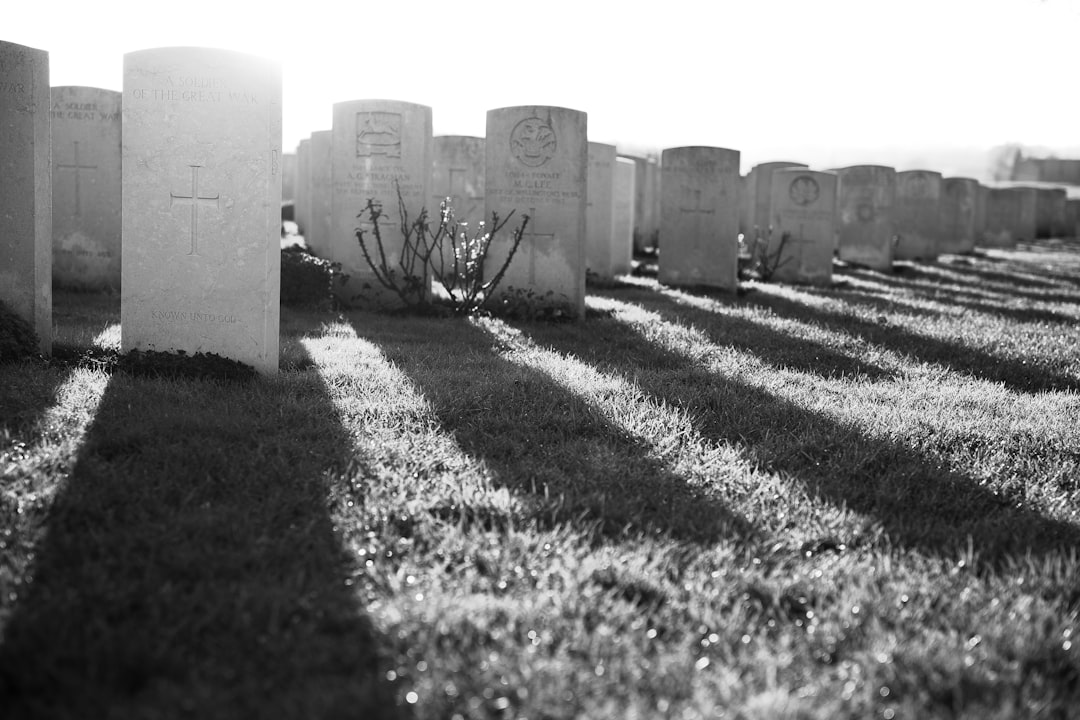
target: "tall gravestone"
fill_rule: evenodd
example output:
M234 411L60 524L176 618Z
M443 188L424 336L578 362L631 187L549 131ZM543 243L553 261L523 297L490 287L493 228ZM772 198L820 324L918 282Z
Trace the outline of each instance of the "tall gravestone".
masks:
M980 183L977 188L975 214L975 246L982 246L986 230L987 204L987 200L989 192L989 188Z
M124 350L209 352L247 363L264 373L275 373L278 366L279 330L281 157L281 70L274 62L217 48L173 47L137 51L124 55L123 144L123 256L121 310L121 343Z
M331 183L332 165L332 130L312 132L308 148L308 172L307 195L308 231L305 239L309 247L318 255L325 257L328 253L330 245L332 209L332 187Z
M284 153L282 157L282 177L283 181L282 196L282 202L293 202L295 210L297 167L297 156L295 152L293 153Z
M406 242L400 228L398 191L404 201L411 222L419 216L421 209L432 204L429 190L432 162L432 112L430 107L393 100L355 100L335 104L333 110L331 256L352 277L342 291L347 300L359 300L380 305L395 304L399 300L380 285L364 256L356 237L356 228L365 230L365 242L373 261L379 263L373 225L364 209L370 198L380 203L384 214L379 223L387 265L396 267Z
M310 172L311 142L309 137L300 141L297 148L297 166L295 186L295 193L294 218L301 232L307 241L307 236L310 232L310 214L311 201Z
M1041 187L1037 189L1036 228L1036 238L1046 238L1059 237L1064 229L1065 219L1065 203L1067 199L1067 191L1063 188L1051 188Z
M615 272L612 262L614 167L616 156L616 146L593 142L588 142L588 155L586 231L586 264L588 270L604 280L614 278Z
M994 248L1014 248L1019 241L1030 241L1035 237L1037 210L1037 192L1034 188L1022 187L1010 187L1006 188L991 188L988 193L986 211L986 229L983 239L983 246Z
M1071 239L1075 239L1080 238L1080 199L1068 199L1066 202L1065 219L1065 228L1063 237Z
M894 214L894 223L897 240L894 257L900 260L934 260L939 256L942 231L941 215L942 191L942 177L939 172L923 170L897 172L896 199Z
M659 168L655 158L624 155L635 163L635 214L633 251L641 252L648 248L655 247L660 223L658 201Z
M839 183L838 198L838 257L846 262L888 272L892 270L895 231L893 217L896 187L896 171L890 167L874 165L860 165L837 169Z
M485 206L488 219L495 212L504 219L513 209L516 215L491 245L485 266L485 277L492 277L507 256L511 242L510 226L517 226L522 214L528 214L530 219L521 243L497 292L508 293L514 288L523 292L533 292L538 303L550 302L577 317L584 317L587 180L587 115L574 109L544 106L518 106L491 110L487 112Z
M659 280L667 284L702 285L732 290L737 288L739 151L721 148L696 146L665 149L662 157L663 177L663 198L660 235Z
M50 163L50 97L48 52L12 43L0 41L0 181L4 190L0 193L0 301L29 323L38 335L40 352L50 354L52 346L52 289L51 257L52 189Z
M940 253L969 253L973 251L976 243L976 227L979 185L978 181L971 178L953 177L944 179L942 198L942 228Z
M53 282L58 287L86 290L120 289L121 271L121 93L92 87L65 86L51 88L51 123L53 206L52 220Z
M746 187L746 194L743 200L746 206L747 223L751 241L758 238L768 238L771 223L770 210L772 198L772 173L778 169L789 168L807 168L805 164L788 161L777 161L758 164L753 167L747 176Z
M615 275L628 274L632 271L633 253L633 231L636 167L633 161L625 158L616 158L614 170L611 264Z
M837 177L834 173L808 170L804 168L776 168L771 173L770 225L774 229L768 241L768 254L775 266L773 277L777 281L826 285L831 282L836 229Z
M431 198L427 206L432 220L436 219L441 203L449 197L455 212L457 222L466 222L471 230L480 222L485 221L484 208L485 138L469 136L438 136L433 139L433 157L431 187Z

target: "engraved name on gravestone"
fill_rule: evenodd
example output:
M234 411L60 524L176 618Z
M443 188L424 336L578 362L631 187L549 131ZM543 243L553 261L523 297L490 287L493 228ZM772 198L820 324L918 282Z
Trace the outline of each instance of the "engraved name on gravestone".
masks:
M535 302L555 304L577 317L584 317L585 279L585 244L587 189L587 115L583 112L564 108L541 106L520 106L491 110L487 112L485 204L488 219L495 211L502 220L515 210L515 215L492 244L485 265L485 277L491 277L502 265L510 250L512 239L511 228L519 226L523 212L531 218L521 243L497 292L506 293L513 289L535 292Z
M328 254L330 245L332 213L332 130L312 132L307 151L308 180L306 194L308 221L305 240L314 253L324 257Z
M911 170L897 173L894 215L894 227L897 237L894 258L901 260L935 260L940 253L942 230L942 177L940 172L922 170Z
M596 274L599 278L610 279L614 277L616 271L613 264L612 241L614 165L616 154L616 146L594 142L588 142L587 200L586 221L586 262L588 271Z
M121 93L92 87L64 86L51 89L51 115L53 207L53 282L58 287L91 290L120 289L121 271Z
M633 251L633 231L636 167L633 161L626 158L616 158L614 170L612 242L611 249L611 261L614 275L628 274L632 271Z
M431 200L429 191L432 157L432 112L430 107L393 100L354 100L335 104L333 109L332 196L330 258L342 265L350 280L340 291L347 301L363 299L380 305L398 303L399 299L381 286L364 257L356 237L356 228L365 229L365 242L374 262L379 263L373 227L364 208L370 198L381 204L383 215L379 223L387 265L397 270L399 285L401 272L397 269L405 241L400 228L398 190L405 202L411 223L425 206L430 210Z
M48 52L0 40L0 181L4 190L0 194L0 300L14 313L28 322L38 334L40 352L51 353L52 343L51 204L52 200L50 157L50 98Z
M776 263L773 278L778 281L817 284L830 284L832 277L832 263L835 238L837 178L834 173L808 170L804 168L774 168L771 173L771 196L770 223L774 229L768 241L768 251Z
M841 168L836 171L839 179L838 198L838 257L843 261L881 271L888 272L892 270L894 244L893 206L895 201L896 173L892 167L872 165L860 165Z
M738 215L739 151L721 148L700 146L664 149L661 166L663 173L659 266L659 280L664 283L690 285L706 285L733 291L737 287L738 253Z
M944 179L942 198L942 238L940 248L941 253L967 253L974 250L976 239L976 220L979 184L977 180L971 178L954 177Z
M123 144L123 257L121 307L122 349L216 353L251 365L265 373L277 372L279 331L281 152L281 68L267 60L222 49L179 47L142 50L124 55Z

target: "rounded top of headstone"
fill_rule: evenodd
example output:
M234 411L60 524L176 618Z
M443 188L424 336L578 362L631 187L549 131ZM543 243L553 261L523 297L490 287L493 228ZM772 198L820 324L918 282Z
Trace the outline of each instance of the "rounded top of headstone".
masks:
M148 48L129 52L123 55L125 64L130 60L134 60L141 57L179 55L196 55L202 57L214 56L221 57L229 57L250 62L259 62L279 66L279 62L271 58L252 54L226 48L195 46L169 46L165 47Z
M331 136L333 131L329 129L325 130L312 131L310 137L313 138L317 136L322 137Z
M109 94L118 96L123 95L121 91L93 86L69 85L65 86L52 86L49 90L53 93L84 93Z
M47 55L48 51L41 49L23 45L17 43L1 40L0 41L0 49L21 52L27 51L35 53L43 53Z
M567 113L577 113L583 115L588 114L584 111L559 106L537 105L524 105L520 106L509 106L487 110L488 114L512 112L530 112L541 111L546 113L550 112Z
M943 182L950 183L978 183L978 180L969 177L957 176L953 176L949 177L945 177Z
M863 164L861 165L854 165L835 168L835 171L839 172L854 171L887 171L895 173L897 171L894 167L875 164Z
M920 174L934 176L941 179L942 175L939 171L924 169L909 169L911 170L898 171L897 174L907 176L915 174Z
M592 141L588 141L588 146L596 150L609 150L616 151L616 145Z
M362 98L337 102L332 105L334 109L356 105L391 107L403 109L407 108L416 109L431 113L431 107L417 103L392 99L378 98Z
M764 170L790 168L807 168L808 164L790 161L769 161L771 162L760 163L753 166L751 170Z
M434 141L451 142L483 141L485 138L479 136L463 135L436 135L432 137Z
M796 174L809 174L829 176L838 176L837 172L833 170L826 170L812 169L804 165L802 166L797 166L777 168L773 171L773 175Z

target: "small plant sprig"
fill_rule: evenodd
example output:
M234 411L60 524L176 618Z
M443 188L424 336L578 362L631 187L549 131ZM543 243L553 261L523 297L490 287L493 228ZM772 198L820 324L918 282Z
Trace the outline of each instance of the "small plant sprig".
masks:
M470 237L466 222L458 222L448 198L441 203L438 221L433 228L426 208L422 209L415 220L411 220L399 184L395 181L403 245L395 266L387 258L380 221L384 214L381 203L371 197L358 217L362 219L366 217L375 240L374 252L368 247L367 230L357 227L355 234L365 260L382 286L395 293L406 306L419 312L433 312L431 281L436 279L445 289L449 297L447 301L454 313L463 315L474 314L484 308L505 274L520 244L530 217L524 214L520 225L513 229L511 246L506 258L495 274L485 282L483 270L492 242L513 216L513 210L503 219L493 212L490 227L481 221Z
M773 229L770 225L767 238L763 241L759 238L754 241L752 252L752 262L760 281L769 282L780 268L790 262L791 257L784 257L786 247L790 238L790 233L785 232L781 234L776 250L772 252L769 251Z

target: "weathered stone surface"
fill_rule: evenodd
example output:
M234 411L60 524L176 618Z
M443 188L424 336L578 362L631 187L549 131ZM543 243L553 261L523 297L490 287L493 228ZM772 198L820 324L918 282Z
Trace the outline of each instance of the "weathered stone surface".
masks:
M759 164L753 167L746 177L745 194L742 198L746 208L742 211L746 216L749 239L768 238L771 224L770 210L772 197L772 172L785 168L807 168L806 164L789 161L776 161Z
M892 270L895 231L893 220L893 212L896 188L896 171L890 167L874 165L860 165L837 169L839 182L838 199L838 256L843 261L887 272Z
M352 279L342 291L349 301L386 305L396 304L400 300L380 285L364 256L355 234L357 228L365 229L365 241L373 261L379 263L373 229L366 211L359 217L370 198L381 204L384 215L379 224L387 265L396 268L406 241L400 227L398 188L405 203L411 223L431 201L429 189L432 164L432 112L430 107L402 101L373 99L349 101L335 104L333 110L331 259L340 263Z
M977 187L975 217L975 246L982 245L986 230L987 206L987 201L989 192L989 188L980 183Z
M944 179L942 199L942 228L940 253L968 253L973 251L976 243L976 230L978 207L979 184L977 180L970 178L953 177Z
M0 40L0 175L3 191L0 195L0 298L13 312L27 321L37 332L41 352L50 354L52 345L52 216L52 180L50 166L50 97L48 52Z
M328 255L331 242L332 198L332 131L314 131L310 137L310 143L308 147L308 164L307 203L308 222L305 240L314 253L323 257Z
M662 220L660 237L659 280L667 284L702 285L732 290L737 288L739 151L722 148L695 146L665 149L662 156L663 180Z
M1045 238L1060 237L1064 230L1065 222L1065 203L1067 199L1067 191L1063 188L1042 188L1037 189L1036 204L1036 238Z
M901 260L935 260L940 253L942 230L942 175L938 172L923 170L911 170L897 173L896 200L894 211L894 225L897 238L894 258Z
M64 86L51 89L51 113L53 212L52 226L53 282L58 287L88 290L119 290L121 282L121 92L90 87Z
M492 244L485 267L485 277L492 277L506 258L511 242L510 227L518 224L523 213L531 217L522 242L509 267L497 292L532 291L540 303L550 302L577 317L584 317L587 180L587 115L577 110L545 106L518 106L490 110L487 114L487 128L485 201L487 218L497 211L500 218L506 218L511 210L517 210L514 217Z
M616 146L589 141L588 146L587 207L586 216L586 259L587 269L598 277L604 279L614 278L615 271L612 261L614 171L616 155Z
M291 202L295 204L296 196L296 183L298 171L297 156L295 152L291 153L284 153L282 157L282 175L283 181L282 198L283 202Z
M1071 239L1080 238L1080 199L1068 199L1066 202L1066 210L1065 214L1066 218L1063 237Z
M430 200L427 207L433 222L437 220L441 204L446 198L450 198L457 222L466 222L471 230L479 223L486 220L484 211L485 138L469 136L436 136L433 141L433 159Z
M995 248L1014 248L1019 241L1029 242L1036 236L1037 192L1035 188L1015 187L1007 188L991 188L988 193L986 215L986 230L983 237L983 246Z
M142 50L124 55L123 144L123 256L121 310L123 350L209 352L249 364L264 373L277 372L279 340L281 153L281 70L271 61L223 49L179 47Z
M305 236L305 242L310 231L311 201L310 144L310 137L300 140L297 149L297 168L295 184L295 194L294 219L298 226L300 233Z
M832 172L813 171L798 167L794 168L775 168L771 173L771 203L768 222L773 229L768 241L768 252L777 265L773 277L777 281L828 285L832 279L832 264L836 231L837 176Z
M624 158L616 158L613 194L613 221L611 255L612 272L616 275L628 274L632 271L633 255L633 231L636 167L632 160Z

